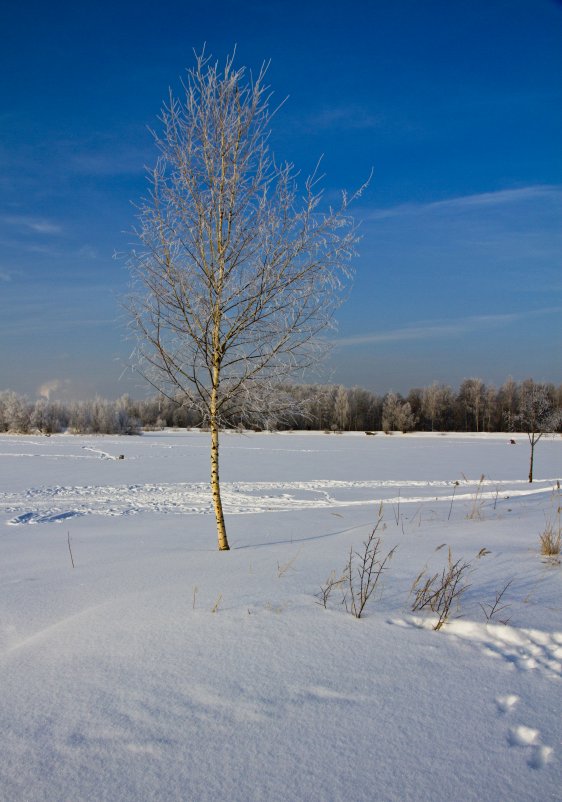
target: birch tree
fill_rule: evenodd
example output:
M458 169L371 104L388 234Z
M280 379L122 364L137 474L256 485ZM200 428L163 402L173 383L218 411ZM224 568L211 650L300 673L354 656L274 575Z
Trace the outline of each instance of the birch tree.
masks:
M497 402L501 416L501 421L508 427L509 431L512 427L514 417L517 411L519 390L516 382L510 376L499 389L498 393Z
M350 263L357 237L345 193L337 208L324 209L318 170L308 179L298 195L293 165L276 163L268 144L271 120L270 93L265 81L266 67L253 77L227 59L223 67L203 55L196 55L195 66L188 71L179 98L171 93L160 114L161 130L153 135L160 155L149 177L150 194L139 204L138 247L130 260L133 288L129 306L137 339L137 367L159 391L173 398L180 394L186 404L199 410L210 431L210 464L211 488L220 551L229 548L221 498L219 475L219 430L231 417L258 405L264 388L316 362L322 348L319 335L331 322L351 275Z
M334 412L335 424L339 430L344 430L348 427L349 417L349 410L348 391L341 385L339 385L336 392L334 402Z
M530 459L528 481L533 483L534 459L535 446L545 433L555 432L562 420L562 414L559 409L555 409L549 394L547 385L536 383L531 379L527 379L520 385L519 400L519 413L512 418L518 428L527 434L530 446Z
M431 431L434 431L436 421L440 421L447 408L447 405L451 403L451 389L434 381L430 386L422 389L422 413L429 419L431 426Z
M484 403L485 384L480 378L470 378L464 380L459 389L458 397L464 407L466 424L466 429L468 432L468 415L472 415L476 432L480 432L480 416Z

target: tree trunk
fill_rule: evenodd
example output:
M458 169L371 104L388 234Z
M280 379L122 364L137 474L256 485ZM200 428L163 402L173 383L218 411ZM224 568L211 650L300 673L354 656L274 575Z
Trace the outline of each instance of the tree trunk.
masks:
M211 489L216 520L219 550L229 550L221 498L219 476L219 429L217 417L217 393L214 387L211 394L210 415L211 447Z
M529 475L528 479L529 483L533 483L533 472L534 452L534 448L536 442L534 436L529 436L530 444L531 444L530 463Z

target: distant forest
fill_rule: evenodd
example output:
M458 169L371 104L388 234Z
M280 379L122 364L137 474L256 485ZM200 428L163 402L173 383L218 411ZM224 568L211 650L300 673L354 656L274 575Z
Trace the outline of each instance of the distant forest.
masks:
M280 385L257 394L229 412L223 423L224 427L260 430L390 431L411 431L512 432L529 430L529 410L537 407L542 426L547 418L553 421L553 429L560 431L562 415L562 385L535 383L531 378L519 383L509 379L498 389L475 377L463 381L456 393L450 386L434 383L427 387L411 389L406 397L393 392L380 396L359 387L347 388L340 385ZM205 422L196 408L161 395L138 401L125 395L114 401L100 399L68 403L42 398L34 402L11 391L2 391L0 395L0 432L53 434L63 432L97 434L136 434L148 429L205 427Z

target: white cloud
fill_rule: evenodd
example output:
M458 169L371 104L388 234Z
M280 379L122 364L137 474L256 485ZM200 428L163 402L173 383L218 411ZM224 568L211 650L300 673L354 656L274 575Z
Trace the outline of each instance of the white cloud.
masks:
M361 105L344 105L325 108L318 113L311 115L310 120L315 126L322 128L334 128L357 129L376 128L380 127L382 120L381 116L375 115L366 108Z
M154 161L157 154L151 148L132 145L122 146L111 144L104 148L98 148L94 146L92 150L72 154L69 159L69 166L75 173L98 176L129 175L142 174L145 170L145 165Z
M375 220L425 214L435 211L449 211L495 207L546 199L562 200L562 185L536 185L527 187L468 195L423 204L407 203L384 209L376 209L366 215L366 219Z
M89 245L84 245L78 249L77 254L78 257L83 258L89 260L95 260L98 256L98 252L93 246Z
M332 342L336 347L342 347L427 339L436 339L449 337L481 330L487 328L501 327L521 320L561 312L562 307L549 307L543 309L517 313L504 313L489 315L472 316L450 321L430 321L413 326L378 332L365 333L337 339Z
M285 120L290 119L291 127L306 132L312 132L316 134L320 130L353 130L376 129L380 128L384 122L382 115L373 114L369 108L360 104L342 104L340 105L326 106L319 108L312 108L308 113L297 115L288 111L284 116Z
M62 230L61 226L42 218L37 218L29 216L22 215L18 216L4 216L0 218L1 222L8 225L28 229L36 233L52 235L59 234Z

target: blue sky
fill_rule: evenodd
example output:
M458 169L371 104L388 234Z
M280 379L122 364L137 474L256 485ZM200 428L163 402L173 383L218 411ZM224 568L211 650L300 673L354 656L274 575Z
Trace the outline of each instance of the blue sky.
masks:
M457 387L464 377L477 376L497 385L509 376L562 383L562 3L549 0L356 0L335 4L288 0L255 1L77 3L14 2L4 11L0 47L0 385L33 396L50 387L52 397L76 398L144 393L141 383L126 372L129 351L120 304L129 280L123 263L112 255L130 251L134 208L146 185L143 166L152 164L156 154L147 126L154 126L162 101L202 46L221 60L237 45L238 63L254 69L271 59L268 75L275 101L289 98L275 119L271 144L278 158L290 160L307 175L323 153L326 193L355 188L374 170L373 181L353 212L363 225L354 288L341 312L335 350L321 379L366 387L380 393L443 381Z

